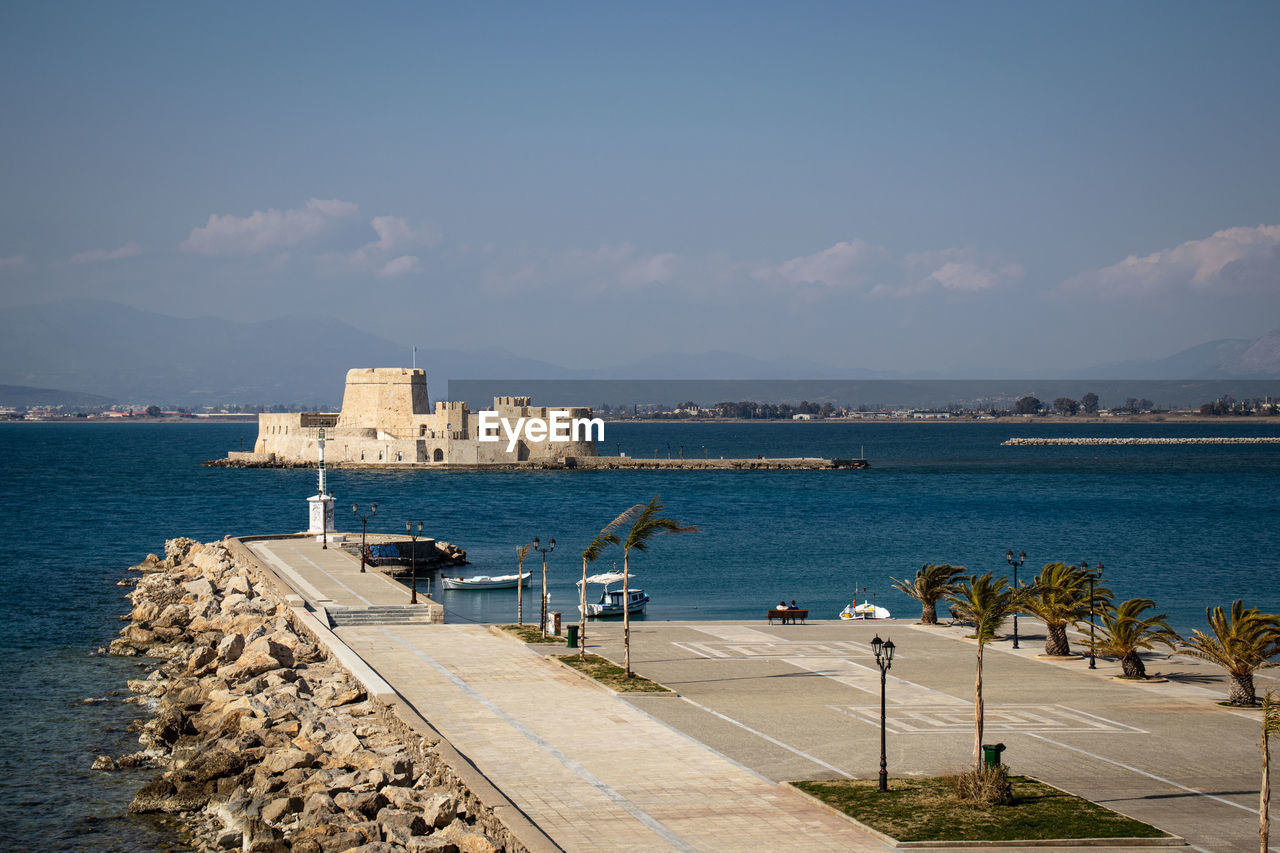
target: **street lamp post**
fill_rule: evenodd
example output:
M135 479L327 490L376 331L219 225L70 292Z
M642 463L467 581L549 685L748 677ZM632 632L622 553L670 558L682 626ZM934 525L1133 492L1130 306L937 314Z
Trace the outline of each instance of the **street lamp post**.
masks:
M1090 638L1089 669L1096 669L1095 617L1095 582L1103 576L1104 565L1100 562L1096 563L1094 570L1090 571L1087 561L1082 561L1080 567L1088 579L1090 587Z
M406 530L411 539L412 544L411 551L411 595L410 604L417 604L416 583L416 541L423 529L423 521L416 522L416 531L414 531L414 522L406 521Z
M358 504L353 504L353 514L361 520L362 526L361 553L361 562L360 569L361 573L366 573L366 531L368 519L374 516L377 510L377 504L373 502L370 512L366 515L360 516Z
M881 733L880 744L881 748L879 778L879 792L888 792L887 778L888 780L886 749L886 680L887 672L891 667L895 647L891 640L882 642L877 633L871 644L881 675Z
M555 539L551 538L547 547L541 547L539 537L533 537L532 544L534 549L542 554L542 593L541 616L541 625L540 630L545 638L546 632L547 610L547 554L553 551L555 546Z
M1017 572L1019 567L1025 562L1026 558L1025 552L1019 552L1018 559L1014 559L1012 550L1006 551L1006 559L1009 565L1013 566L1013 586L1016 591L1017 587ZM1013 616L1013 638L1012 649L1019 649L1018 619L1018 614L1015 609Z

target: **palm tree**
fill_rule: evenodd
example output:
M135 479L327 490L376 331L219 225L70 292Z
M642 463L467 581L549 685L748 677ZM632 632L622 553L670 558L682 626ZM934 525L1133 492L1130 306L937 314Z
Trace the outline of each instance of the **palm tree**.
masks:
M1268 690L1264 696L1262 704L1262 733L1261 744L1263 757L1262 766L1262 779L1260 797L1260 853L1267 853L1269 838L1270 773L1269 768L1269 740L1271 735L1280 733L1280 704L1274 691Z
M1020 610L1035 616L1045 623L1047 630L1045 654L1053 656L1066 656L1071 654L1066 632L1067 626L1087 621L1096 602L1109 602L1113 594L1107 587L1095 586L1092 602L1090 596L1089 573L1077 566L1059 562L1046 564L1027 588Z
M522 599L523 579L523 562L531 549L532 545L527 543L516 547L516 552L518 560L518 567L517 578L518 624L523 626L523 603Z
M1143 612L1156 606L1152 600L1144 598L1134 598L1114 607L1109 603L1104 604L1100 612L1099 636L1095 653L1115 656L1119 659L1125 678L1146 678L1145 664L1139 654L1139 650L1152 650L1157 643L1173 649L1181 638L1169 626L1165 614L1144 617Z
M623 590L624 648L624 671L627 678L631 678L629 634L630 629L629 586L629 556L632 551L642 552L648 549L648 540L657 535L693 533L698 531L697 526L682 526L672 518L662 517L658 514L664 509L659 497L655 497L646 505L637 505L626 511L604 529L609 532L634 517L634 521L623 540L624 554Z
M1257 703L1252 673L1259 669L1280 665L1280 661L1269 660L1280 653L1280 616L1262 613L1256 608L1245 609L1241 600L1235 600L1232 605L1229 618L1221 606L1206 610L1206 618L1212 631L1212 637L1195 628L1190 636L1181 641L1180 647L1175 653L1205 660L1224 668L1230 677L1228 704L1234 705L1253 706Z
M597 535L582 553L582 575L580 595L580 634L579 638L580 650L580 660L585 658L586 593L588 564L598 559L610 544L619 544L618 536L606 528Z
M975 723L974 754L975 771L982 770L982 739L984 723L983 682L983 653L986 644L992 641L1003 622L1019 608L1022 591L1008 587L1005 578L993 579L993 574L989 572L979 577L971 576L956 585L955 591L947 594L947 601L953 612L973 622L978 645L976 677L974 691Z
M893 587L920 602L922 606L921 624L938 624L936 606L938 601L956 590L957 586L956 579L967 571L964 567L945 564L925 564L916 574L914 580L900 580L890 577Z

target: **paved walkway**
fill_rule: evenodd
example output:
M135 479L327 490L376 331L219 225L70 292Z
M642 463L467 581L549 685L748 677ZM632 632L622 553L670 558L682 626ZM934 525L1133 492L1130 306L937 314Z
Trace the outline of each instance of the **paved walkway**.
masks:
M888 631L899 649L888 682L891 775L932 774L967 764L972 746L972 644L957 631L914 628L905 621L886 623L813 623L794 627L709 622L633 624L633 659L636 670L679 691L680 697L618 698L511 639L476 625L352 625L334 631L545 832L566 850L819 850L884 851L887 845L776 783L784 779L873 777L878 766L879 676L867 644L873 633ZM1107 663L1091 674L1083 661L1055 662L1034 659L1042 645L1025 619L1022 651L997 642L987 655L988 742L1005 741L1010 766L1186 837L1201 851L1257 850L1257 714L1218 709L1215 673L1183 658L1163 668L1179 677L1168 685L1137 687L1109 681ZM375 573L359 574L357 560L305 539L252 542L253 549L304 598L326 607L405 603L405 587ZM591 625L590 641L609 657L620 654L619 625Z

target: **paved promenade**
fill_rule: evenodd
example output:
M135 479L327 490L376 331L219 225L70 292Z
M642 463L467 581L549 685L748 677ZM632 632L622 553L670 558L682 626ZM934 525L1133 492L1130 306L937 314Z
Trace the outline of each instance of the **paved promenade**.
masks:
M770 626L760 623L632 623L635 670L676 690L680 696L617 698L529 648L479 625L386 624L339 627L334 631L558 845L567 850L887 850L882 842L776 783L785 780L875 776L879 753L879 675L867 644L875 632L893 639L899 650L888 679L889 765L891 776L935 773L967 764L972 748L973 645L957 630L913 626L907 621ZM1185 837L1200 851L1257 851L1258 715L1213 705L1226 692L1215 670L1181 658L1150 665L1175 676L1169 684L1138 687L1109 680L1111 663L1089 673L1086 661L1054 662L1036 659L1044 641L1025 635L1020 652L999 641L987 651L987 742L1004 741L1009 766ZM327 608L404 604L405 587L376 574L361 575L351 555L301 538L250 543L255 553L303 598ZM620 625L589 625L591 649L620 660Z

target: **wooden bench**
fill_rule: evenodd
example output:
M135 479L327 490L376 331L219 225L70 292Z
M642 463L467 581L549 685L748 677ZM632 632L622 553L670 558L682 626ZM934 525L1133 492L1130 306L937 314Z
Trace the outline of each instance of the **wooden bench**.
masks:
M788 609L784 610L772 609L767 614L770 625L776 619L781 620L783 624L791 623L796 624L797 620L804 623L808 615L808 609Z

